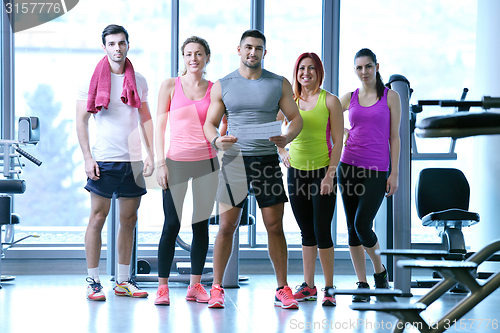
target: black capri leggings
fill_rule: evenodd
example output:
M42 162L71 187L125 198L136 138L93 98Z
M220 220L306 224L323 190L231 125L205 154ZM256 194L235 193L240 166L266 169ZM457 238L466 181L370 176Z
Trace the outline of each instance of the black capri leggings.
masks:
M176 240L181 226L183 204L189 180L192 178L193 205L192 228L193 235L190 254L192 275L202 275L209 244L208 221L213 209L217 189L219 164L217 158L191 162L182 162L165 159L169 172L168 189L163 191L163 206L165 219L158 249L158 273L161 278L169 277L175 251Z
M302 242L302 246L318 246L319 250L333 247L333 243L331 233L331 224L335 208L336 200L336 178L334 178L334 189L332 193L325 195L320 195L321 182L325 175L328 168L327 167L315 170L301 170L290 167L288 170L288 188L291 206L297 222L301 230Z
M348 242L349 246L356 246L363 245L364 247L371 248L376 244L378 240L376 235L372 229L375 216L381 204L385 194L388 172L376 171L353 166L341 162L338 167L337 174L340 189L345 211L348 229Z

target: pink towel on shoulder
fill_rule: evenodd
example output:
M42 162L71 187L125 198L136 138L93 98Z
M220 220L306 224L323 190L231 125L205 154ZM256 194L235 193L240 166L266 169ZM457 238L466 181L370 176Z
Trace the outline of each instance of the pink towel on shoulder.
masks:
M107 55L97 64L97 65L92 76L89 87L87 105L88 112L95 113L101 111L102 107L108 108L110 100L111 84L111 73ZM135 76L135 72L130 60L126 58L123 88L121 99L123 103L135 108L140 108L141 104L141 101L137 91Z

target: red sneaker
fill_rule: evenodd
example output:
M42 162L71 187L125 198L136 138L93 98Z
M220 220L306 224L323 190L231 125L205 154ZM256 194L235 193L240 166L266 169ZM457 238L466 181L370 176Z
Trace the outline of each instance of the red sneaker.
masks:
M294 298L299 301L305 301L307 300L312 301L316 301L317 299L317 290L315 286L312 288L309 287L306 282L303 282L302 285L296 287L297 292L293 294Z
M334 289L336 289L335 285L330 287L326 287L322 290L324 290L324 296L322 302L322 306L336 306L336 300L332 293Z
M186 299L188 301L194 301L202 303L206 303L208 302L210 298L202 284L198 283L196 283L193 287L189 286L188 285L188 289Z
M210 299L208 302L208 307L211 308L224 308L224 297L225 297L224 293L224 289L219 285L212 285L212 287L210 291Z
M298 302L294 297L291 290L288 286L284 286L283 288L277 290L276 293L274 305L279 306L284 309L298 309Z
M158 288L156 296L155 305L170 305L169 292L169 290L168 285L160 285Z

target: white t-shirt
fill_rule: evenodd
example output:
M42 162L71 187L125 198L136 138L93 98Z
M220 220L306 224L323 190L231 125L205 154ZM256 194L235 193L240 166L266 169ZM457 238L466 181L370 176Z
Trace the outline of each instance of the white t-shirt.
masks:
M119 75L111 73L111 85L110 102L107 109L103 107L101 111L93 115L96 123L97 135L95 143L91 150L95 161L116 162L129 162L142 161L141 146L141 141L139 129L139 114L137 108L133 108L122 102L121 97L123 86L124 74ZM141 74L135 72L137 91L142 103L147 102L148 88L146 80ZM86 82L81 84L78 89L77 100L87 101L90 78Z

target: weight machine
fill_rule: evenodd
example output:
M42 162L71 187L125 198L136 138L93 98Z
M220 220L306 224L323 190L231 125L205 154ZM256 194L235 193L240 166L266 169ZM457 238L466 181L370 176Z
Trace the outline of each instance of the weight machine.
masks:
M451 142L450 141L449 151L446 153L420 153L418 150L415 136L415 132L417 120L417 115L423 111L423 106L439 106L441 101L433 100L421 100L415 105L410 105L410 122L411 144L411 148L412 152L411 156L412 160L457 160L457 155L455 151L456 143L456 138L450 138ZM463 112L467 112L470 110L470 106L463 105L455 107L455 113ZM469 90L468 88L464 88L461 96L459 101L467 103L465 99ZM453 101L442 101L449 104Z
M4 252L11 247L23 240L30 237L40 237L33 234L14 241L14 226L20 223L20 216L12 212L12 194L23 194L26 189L26 183L20 176L22 168L26 165L21 162L21 157L24 157L38 166L43 163L19 147L26 145L36 145L40 139L39 122L38 117L20 117L18 125L18 140L0 140L0 165L3 178L0 179L0 226L1 224L0 233L1 246L0 253L0 274L1 272L1 259L5 256ZM6 281L13 280L15 277L7 276L1 276L1 281ZM5 228L5 236L2 240L2 228Z
M365 311L380 311L394 315L398 320L393 326L393 332L402 332L406 324L410 323L422 332L429 333L437 333L445 331L449 327L448 323L457 321L493 292L500 287L500 270L489 277L485 283L479 284L477 280L477 266L486 261L499 261L500 240L496 240L479 251L467 257L464 261L444 260L429 260L433 258L446 258L447 254L439 251L402 250L386 251L381 254L405 256L411 258L422 258L426 260L398 260L397 266L404 269L413 268L430 268L438 270L442 276L442 280L416 302L412 304L397 302L394 297L402 294L401 290L392 290L370 291L370 295L377 296L380 302L376 304L354 304L350 306L352 310ZM450 137L455 139L479 135L500 135L500 114L492 112L468 113L461 113L442 116L429 117L420 121L415 131L416 135L425 138ZM432 325L426 322L420 314L424 310L458 283L464 284L471 292L450 309L445 315ZM500 98L492 98L485 95L481 101L432 101L437 105L444 107L480 107L486 110L493 108L500 108ZM336 294L344 293L348 291L341 291ZM390 297L384 294L390 293Z

